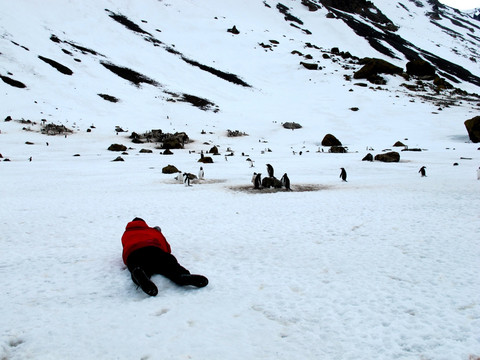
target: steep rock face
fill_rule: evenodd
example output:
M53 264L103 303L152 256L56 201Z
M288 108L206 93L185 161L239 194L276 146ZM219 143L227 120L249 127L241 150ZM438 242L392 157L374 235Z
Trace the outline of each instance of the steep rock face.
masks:
M480 142L480 116L477 116L473 118L465 121L464 123L468 133L469 137L472 142L476 143Z
M409 61L406 65L407 74L417 76L423 77L426 76L435 76L435 68L429 63L425 61L420 59Z
M364 64L364 66L353 74L355 79L366 79L371 82L374 83L384 80L378 74L388 74L392 75L397 74L403 74L403 69L392 64L386 61L381 59L377 59L365 58L360 61L361 64Z
M350 13L359 15L372 21L377 23L389 25L393 25L393 22L380 11L371 1L361 0L321 0L321 2L324 6L333 8Z

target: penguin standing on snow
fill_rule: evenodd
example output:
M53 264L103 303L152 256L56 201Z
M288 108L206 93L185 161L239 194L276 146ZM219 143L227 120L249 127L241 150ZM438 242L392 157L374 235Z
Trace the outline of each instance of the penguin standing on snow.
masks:
M425 171L426 167L424 166L422 166L419 171L420 174L421 172L421 177L426 177L426 169Z
M199 179L202 180L204 179L204 172L203 167L200 167L199 173L198 176Z
M191 186L190 183L190 177L188 173L184 173L183 175L184 179L184 182L185 186Z
M261 185L261 173L257 173L259 174L256 174L254 182L254 189L260 189Z
M343 180L342 181L346 182L347 176L346 170L343 168L341 168L341 172L339 177Z
M274 177L274 169L272 165L270 164L266 164L268 175L270 177Z
M286 190L291 190L290 185L290 181L287 175L287 173L286 173L282 176L281 180L282 186L286 188Z

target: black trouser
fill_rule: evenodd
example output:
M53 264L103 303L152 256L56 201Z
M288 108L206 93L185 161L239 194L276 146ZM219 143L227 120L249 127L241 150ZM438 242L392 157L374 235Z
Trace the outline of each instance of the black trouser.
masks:
M127 266L130 272L137 268L141 268L149 278L156 273L164 276L176 283L181 285L180 280L181 275L190 274L190 272L179 264L176 258L171 254L165 252L157 247L149 246L134 251L127 257Z

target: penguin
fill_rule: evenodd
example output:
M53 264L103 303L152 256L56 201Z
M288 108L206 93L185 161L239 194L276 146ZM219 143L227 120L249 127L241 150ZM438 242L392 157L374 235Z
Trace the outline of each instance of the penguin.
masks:
M425 172L426 167L424 166L422 166L419 171L420 174L421 172L421 177L426 177L426 170Z
M183 176L181 172L179 171L177 175L177 176L174 177L175 180L179 183L183 183L183 179L182 178Z
M342 181L346 182L347 176L346 170L343 168L341 168L341 172L339 177L343 180Z
M184 182L185 186L191 186L190 183L190 178L188 173L183 173Z
M274 177L274 170L272 166L273 165L267 164L266 164L268 175L270 177Z
M287 175L287 173L285 173L282 177L280 181L281 181L282 185L283 186L284 186L286 190L291 191L290 185L290 181Z
M254 182L254 189L260 189L261 183L261 173L257 173L259 174L256 174Z
M204 179L204 172L203 167L200 167L199 173L198 176L199 179L202 180Z

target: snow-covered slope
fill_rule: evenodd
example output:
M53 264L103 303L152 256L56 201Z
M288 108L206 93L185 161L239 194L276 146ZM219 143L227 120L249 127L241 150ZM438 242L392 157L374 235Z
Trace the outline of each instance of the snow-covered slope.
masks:
M478 145L470 142L463 122L478 115L480 104L479 24L469 17L434 1L334 1L264 1L118 0L37 2L18 0L0 2L0 120L0 252L1 256L0 359L478 359L480 355L479 202L480 181L475 180L480 163ZM205 289L182 289L155 275L160 295L151 299L135 288L122 262L120 238L127 222L139 215L151 225L160 225L181 263L195 273L205 274L211 281ZM441 88L430 78L381 74L376 83L354 77L366 58L380 58L406 71L407 63L417 57L428 61L453 88ZM134 143L129 136L159 128L165 133L185 132L191 140L168 156L154 142ZM198 172L200 152L207 152L215 144L222 153L204 166L207 180L187 188L161 170L170 163L183 172ZM266 173L265 164L273 164L277 178L288 172L294 192L251 189L252 172ZM401 153L400 163L361 162L366 153L379 154L391 150ZM321 143L327 133L335 134L349 153L331 153ZM62 125L73 131L55 136L40 133L47 124ZM122 154L106 150L114 142L129 148ZM401 151L392 145L397 141L423 151ZM298 122L303 128L292 131L281 127L283 122ZM339 180L340 167L347 168L348 183ZM227 130L238 130L247 136L227 137ZM418 169L425 164L428 176L421 179ZM111 162L120 155L125 162Z

